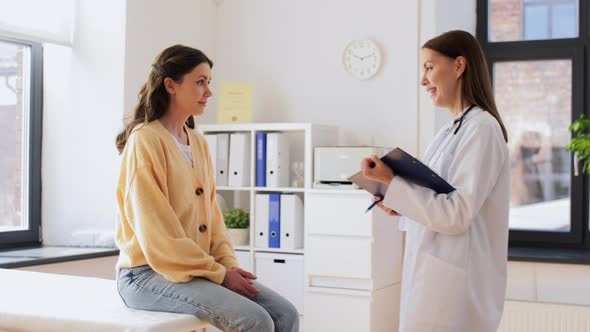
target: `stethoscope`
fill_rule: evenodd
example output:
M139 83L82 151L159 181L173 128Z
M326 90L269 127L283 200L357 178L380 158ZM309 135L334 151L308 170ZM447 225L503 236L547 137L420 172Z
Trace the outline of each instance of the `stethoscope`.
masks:
M468 109L463 113L459 119L454 120L453 125L453 126L458 122L459 122L459 126L457 127L453 133L455 136L461 127L464 119L464 117L477 105L473 104L471 105L470 105Z
M433 150L431 154L425 158L429 164L437 161L440 156L441 146L444 143L446 143L442 149L444 151L450 142L451 138L448 137L442 141L439 141L437 145ZM453 125L447 130L447 134L458 122L459 124L455 129L453 133L453 137L457 134L462 125L465 116L477 105L473 104L467 108L459 118L453 121ZM435 157L436 160L431 160Z

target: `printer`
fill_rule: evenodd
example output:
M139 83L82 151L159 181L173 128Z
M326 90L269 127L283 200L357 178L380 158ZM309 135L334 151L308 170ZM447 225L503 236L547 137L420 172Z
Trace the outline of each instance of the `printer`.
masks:
M338 146L334 147L314 147L314 174L313 187L318 188L333 188L335 187L347 189L354 189L358 187L349 182L347 178L359 171L362 159L370 156L376 154L381 157L391 149L382 147L364 146Z

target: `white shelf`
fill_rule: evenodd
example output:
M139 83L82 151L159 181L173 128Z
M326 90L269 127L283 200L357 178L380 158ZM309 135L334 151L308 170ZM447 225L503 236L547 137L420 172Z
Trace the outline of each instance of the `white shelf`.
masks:
M252 189L252 187L239 187L223 186L219 186L215 188L218 191L248 191Z
M306 188L292 187L255 187L253 188L255 191L270 192L304 192Z
M224 186L215 187L217 191L248 191L252 190L262 192L305 192L306 190L305 188L295 187L236 187Z
M304 249L298 249L292 250L276 248L259 248L247 246L234 246L235 250L240 251L264 252L273 253L295 254L304 254Z
M314 129L329 129L334 130L334 127L304 123L251 123L247 124L205 124L197 125L197 130L210 133L214 132L218 132L261 131L302 131Z
M289 250L285 249L269 248L254 248L253 250L256 252L262 252L277 253L296 254L304 254L304 249Z
M327 194L344 194L359 195L363 194L370 195L367 191L360 189L333 189L313 188L315 189L310 189L305 192Z
M364 296L369 296L371 295L371 291L359 290L347 289L335 288L315 287L311 286L307 286L304 288L306 292L322 293L326 293L340 295Z

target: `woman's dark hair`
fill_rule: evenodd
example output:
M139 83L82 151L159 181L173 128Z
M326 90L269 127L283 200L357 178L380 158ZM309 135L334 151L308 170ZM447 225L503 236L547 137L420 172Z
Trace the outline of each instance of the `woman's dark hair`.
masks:
M203 63L208 63L212 69L213 63L204 53L197 49L181 45L175 45L166 49L159 53L151 67L147 82L142 87L138 95L139 100L131 114L130 113L125 121L125 127L122 132L117 135L116 140L116 147L121 154L132 131L137 125L149 123L162 117L168 108L169 102L169 96L164 86L164 79L168 77L177 82L181 82L185 74L189 73L197 66ZM187 126L191 128L195 126L193 117L191 115L186 122Z
M461 89L461 97L470 104L475 104L492 115L498 122L501 128L505 141L508 142L508 137L507 132L496 106L493 94L492 86L487 64L482 50L478 42L470 33L459 30L456 30L447 32L427 41L422 47L423 48L432 50L452 59L462 56L466 59L466 66L463 76L463 83Z

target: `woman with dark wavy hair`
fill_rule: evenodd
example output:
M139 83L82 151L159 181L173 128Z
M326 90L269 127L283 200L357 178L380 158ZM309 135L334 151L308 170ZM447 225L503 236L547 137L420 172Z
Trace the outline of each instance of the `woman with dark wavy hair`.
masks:
M147 81L140 90L139 101L121 133L117 136L116 145L122 156L121 171L117 188L118 216L116 231L116 242L120 252L117 268L118 292L127 306L136 309L191 314L225 331L298 331L299 317L296 308L281 296L255 281L256 277L251 273L240 269L217 202L213 168L206 141L194 128L193 116L202 115L212 93L210 88L212 61L199 50L176 44L162 51L155 60Z
M406 236L400 311L400 332L492 332L497 330L503 311L506 283L510 186L510 169L506 130L495 104L487 65L479 43L472 35L464 31L450 31L428 41L423 45L421 53L423 72L421 84L430 95L435 106L447 109L454 119L443 127L425 152L424 162L457 190L447 194L439 194L433 190L415 185L398 176L377 157L365 158L361 165L365 176L386 184L388 188L382 202L377 203L390 215L401 215L400 223L405 224Z

